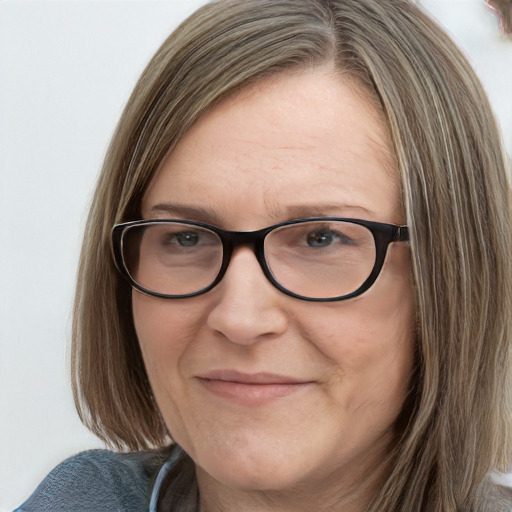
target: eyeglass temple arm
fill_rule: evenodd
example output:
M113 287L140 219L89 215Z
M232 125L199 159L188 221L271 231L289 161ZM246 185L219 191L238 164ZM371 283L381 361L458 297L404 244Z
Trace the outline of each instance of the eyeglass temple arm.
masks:
M398 226L397 232L395 237L395 241L402 242L408 242L409 240L409 231L408 226L404 225L400 226Z

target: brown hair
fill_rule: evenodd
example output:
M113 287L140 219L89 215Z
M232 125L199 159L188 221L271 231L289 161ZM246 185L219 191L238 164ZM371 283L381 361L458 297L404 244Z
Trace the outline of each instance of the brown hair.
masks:
M486 97L467 61L442 30L414 5L406 0L219 0L200 8L165 41L142 75L124 111L109 148L92 203L85 234L78 277L73 328L72 373L76 405L83 422L101 438L120 448L138 449L171 443L154 402L132 323L130 287L116 271L111 257L110 234L114 223L140 218L141 198L164 156L176 145L182 135L207 109L251 84L288 69L334 62L340 73L378 99L386 117L402 181L417 295L418 365L402 434L393 457L393 468L371 511L409 511L488 510L477 498L491 470L505 469L511 452L510 409L510 343L512 335L512 232L511 195L500 137Z

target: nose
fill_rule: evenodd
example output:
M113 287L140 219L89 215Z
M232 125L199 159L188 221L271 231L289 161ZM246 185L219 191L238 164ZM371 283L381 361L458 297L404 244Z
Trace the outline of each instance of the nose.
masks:
M285 332L288 326L289 319L283 304L286 300L291 300L275 288L266 278L251 248L246 246L238 248L233 252L229 266L221 282L213 292L218 295L218 300L208 316L207 323L210 328L221 334L234 343L245 345L249 345L262 339Z

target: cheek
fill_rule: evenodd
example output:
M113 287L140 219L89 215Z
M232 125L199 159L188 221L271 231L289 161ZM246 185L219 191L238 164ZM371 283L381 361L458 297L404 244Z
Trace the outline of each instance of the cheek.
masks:
M185 446L191 446L186 420L193 398L187 385L186 366L198 337L198 331L205 325L204 308L193 307L191 302L165 300L152 297L134 291L132 295L132 303L134 323L146 370L154 398L171 437Z
M182 361L187 351L192 348L197 337L197 332L206 321L198 308L193 308L181 301L172 301L151 297L134 291L132 295L132 303L134 323L146 369L156 400L160 402L159 397L169 393L169 389L179 378Z
M361 412L364 408L379 410L385 415L398 415L408 390L414 362L415 336L415 303L411 276L404 277L403 271L395 274L389 266L387 271L367 293L357 298L338 305L324 306L321 312L306 308L302 313L303 336L312 341L325 358L330 361L333 375L330 391L336 403L341 401L347 410Z
M150 350L164 351L177 349L194 335L198 328L205 321L198 308L192 308L190 303L186 304L180 300L172 301L148 296L133 290L132 297L132 308L135 327L141 348L146 347Z

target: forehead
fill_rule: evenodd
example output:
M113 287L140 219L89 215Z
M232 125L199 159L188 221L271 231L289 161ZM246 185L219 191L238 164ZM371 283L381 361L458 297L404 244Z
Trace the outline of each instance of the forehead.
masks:
M164 160L145 195L142 206L143 216L151 217L155 205L164 204L210 208L218 216L248 215L265 220L282 220L287 214L286 210L297 206L319 210L328 205L349 205L387 217L379 220L392 221L391 216L399 211L398 175L383 114L354 84L340 78L328 67L279 75L263 81L216 106L199 119Z

